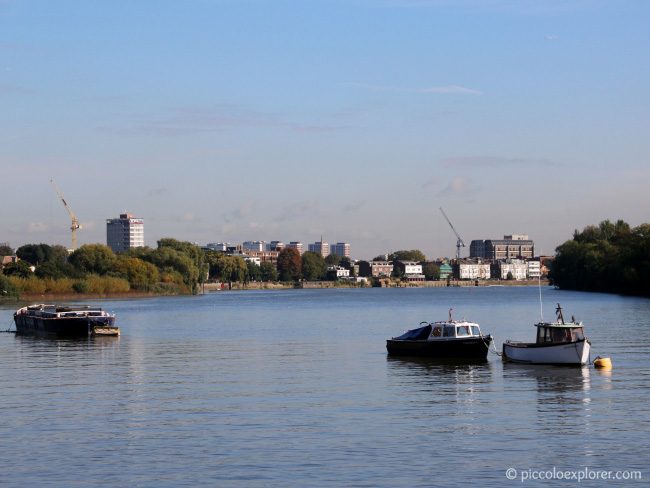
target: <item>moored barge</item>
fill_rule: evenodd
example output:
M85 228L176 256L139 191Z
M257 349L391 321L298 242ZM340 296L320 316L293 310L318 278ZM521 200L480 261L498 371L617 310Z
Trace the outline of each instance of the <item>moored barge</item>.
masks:
M77 307L41 304L37 304L20 308L14 314L14 318L17 334L62 337L119 336L119 329L115 324L115 315L109 313L98 307L82 306Z

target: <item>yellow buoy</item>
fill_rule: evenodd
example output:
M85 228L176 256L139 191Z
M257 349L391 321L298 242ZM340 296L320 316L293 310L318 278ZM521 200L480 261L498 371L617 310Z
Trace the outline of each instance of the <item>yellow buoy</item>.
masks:
M594 367L601 369L610 370L612 369L612 363L611 358L607 357L602 357L599 356L593 361Z

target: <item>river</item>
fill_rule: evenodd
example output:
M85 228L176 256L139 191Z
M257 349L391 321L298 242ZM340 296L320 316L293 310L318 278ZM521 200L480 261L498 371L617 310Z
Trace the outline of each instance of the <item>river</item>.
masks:
M572 471L587 473L580 486L641 486L650 476L647 462L650 446L650 299L543 289L544 319L553 319L556 302L561 302L566 316L583 320L592 345L592 355L610 355L614 366L610 372L584 368L536 367L505 364L493 353L485 365L455 365L387 358L384 341L423 321L443 320L451 307L455 317L479 322L484 332L493 333L498 350L505 339L534 340L534 323L540 319L539 290L534 287L472 287L436 289L340 289L222 292L198 296L102 301L103 308L116 313L122 337L81 340L54 340L0 334L1 396L0 443L3 468L0 477L2 487L47 486L120 486L313 487L516 486L576 486L566 478ZM594 471L606 471L623 478L631 470L644 480L624 481L594 479ZM13 328L13 306L0 305L0 329ZM553 475L555 480L533 481L537 477Z

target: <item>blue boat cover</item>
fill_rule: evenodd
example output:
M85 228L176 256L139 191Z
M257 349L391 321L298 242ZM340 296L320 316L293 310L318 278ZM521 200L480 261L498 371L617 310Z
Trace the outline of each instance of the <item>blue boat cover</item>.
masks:
M395 337L396 340L425 340L429 337L432 328L430 324L419 328L410 330L398 337Z

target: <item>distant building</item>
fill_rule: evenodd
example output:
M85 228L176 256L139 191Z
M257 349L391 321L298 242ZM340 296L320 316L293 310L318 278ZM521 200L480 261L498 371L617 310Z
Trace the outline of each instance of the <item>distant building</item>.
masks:
M493 265L493 276L505 280L509 278L516 280L526 280L528 273L528 266L525 261L516 259L510 259L506 260L500 261Z
M242 243L242 250L245 251L265 251L266 249L266 242L264 241L246 241Z
M383 276L388 277L392 275L393 269L393 263L388 261L359 261L359 276L366 277L381 277Z
M124 252L131 248L140 247L144 247L144 226L143 219L133 217L133 215L128 213L122 213L118 219L107 219L107 245L115 252Z
M350 258L350 243L339 242L330 246L330 254L338 255L338 256Z
M534 242L529 239L527 235L520 235L515 234L504 236L504 239L498 240L489 239L487 240L473 240L470 244L470 259L475 258L489 259L495 261L510 259L530 259L534 257Z
M449 276L453 276L453 269L451 265L447 262L444 262L439 265L439 276L440 280L447 280Z
M255 258L255 263L259 265L264 262L269 262L277 266L277 259L280 251L270 251L266 250L264 251L245 251L245 257Z
M299 253L301 256L304 252L304 246L302 242L298 241L291 241L290 243L286 245L286 248L289 248L296 249Z
M280 251L285 248L285 244L283 242L275 240L276 241L271 241L267 246L267 250L272 251Z
M529 279L536 279L541 277L541 266L539 260L529 260L526 262L527 268L527 275Z
M346 268L339 266L332 265L327 267L327 274L333 278L336 277L337 279L340 278L349 278L350 274L350 270Z
M330 253L330 247L328 243L323 241L321 237L321 240L314 243L308 245L308 251L318 253L322 255L323 257L327 257Z
M491 264L482 262L480 259L476 260L466 259L468 260L462 260L453 266L455 277L462 280L467 279L473 280L478 279L490 279L491 275Z
M422 269L422 265L416 262L408 261L395 261L393 264L395 268L401 270L402 278L408 281L425 281L425 277Z
M233 247L232 244L228 243L208 243L205 247L209 250L215 251L226 252L228 248L229 247Z
M256 256L242 255L241 257L243 258L246 263L248 263L250 262L259 266L261 263L262 262L260 257Z

